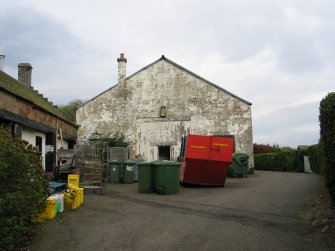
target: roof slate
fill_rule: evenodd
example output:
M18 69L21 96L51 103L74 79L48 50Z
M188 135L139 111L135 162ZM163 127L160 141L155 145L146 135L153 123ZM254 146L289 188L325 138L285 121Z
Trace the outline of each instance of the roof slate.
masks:
M0 72L0 91L1 89L13 95L34 105L40 109L60 118L65 121L75 126L77 125L74 122L70 121L62 114L60 110L55 107L50 103L43 98L43 96L36 91L28 87L12 77L5 73L1 71Z

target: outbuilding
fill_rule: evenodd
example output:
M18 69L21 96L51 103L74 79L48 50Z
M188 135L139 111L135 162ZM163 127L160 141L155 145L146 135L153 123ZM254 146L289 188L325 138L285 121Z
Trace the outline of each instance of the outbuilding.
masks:
M203 135L222 135L234 137L235 141L235 152L243 152L250 156L249 167L253 166L253 149L252 126L251 103L190 71L164 56L129 76L126 76L126 66L127 60L122 52L118 60L118 83L85 103L77 109L76 115L77 123L80 127L78 131L78 139L83 140L96 126L96 132L101 134L122 133L132 144L130 148L130 159L138 155L149 161L161 159L176 160L180 153L181 138L189 133Z
M12 77L3 71L4 61L5 56L0 54L0 125L5 126L11 133L13 137L17 137L26 141L36 148L36 151L40 156L43 168L48 172L53 172L53 168L57 165L57 157L56 155L57 149L72 149L76 143L78 126L74 122L67 120L57 107L45 97L32 87L31 81L32 67L30 63L20 63L18 66L18 80Z

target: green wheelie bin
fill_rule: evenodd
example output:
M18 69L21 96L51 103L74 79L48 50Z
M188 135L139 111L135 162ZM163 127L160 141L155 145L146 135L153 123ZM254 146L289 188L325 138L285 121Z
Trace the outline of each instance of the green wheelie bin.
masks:
M247 154L243 153L234 153L233 156L233 161L228 171L229 176L234 177L247 177L248 173L248 161L249 157Z
M154 184L153 167L152 162L142 162L137 164L138 166L138 187L139 193L152 193L154 190Z
M124 169L123 178L123 182L126 183L134 183L134 171L136 163L137 162L130 160L128 160L124 162L124 166L123 171Z
M176 194L179 192L179 184L180 168L180 164L179 162L169 161L157 161L153 163L154 169L154 179L155 191L159 194L163 195Z
M113 160L108 163L109 165L109 177L110 183L121 183L122 173L122 162L115 160Z

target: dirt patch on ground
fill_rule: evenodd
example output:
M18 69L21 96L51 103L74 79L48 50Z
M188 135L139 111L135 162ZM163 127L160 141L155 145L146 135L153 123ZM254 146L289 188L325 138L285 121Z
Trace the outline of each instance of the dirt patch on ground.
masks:
M322 195L315 201L311 202L308 211L304 213L303 217L306 223L309 224L312 230L315 237L324 239L332 250L335 250L335 204L331 200L329 193L326 190L323 195Z

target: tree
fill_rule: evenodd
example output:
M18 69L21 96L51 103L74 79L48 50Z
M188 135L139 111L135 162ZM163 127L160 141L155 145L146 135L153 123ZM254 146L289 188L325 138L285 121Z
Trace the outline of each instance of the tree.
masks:
M269 144L264 145L266 144L259 144L255 143L254 142L253 147L254 154L267 153L269 153L274 152L273 146L272 148Z
M68 120L75 122L76 120L76 111L78 107L82 105L85 101L84 100L76 99L75 99L64 105L59 105L59 109Z

